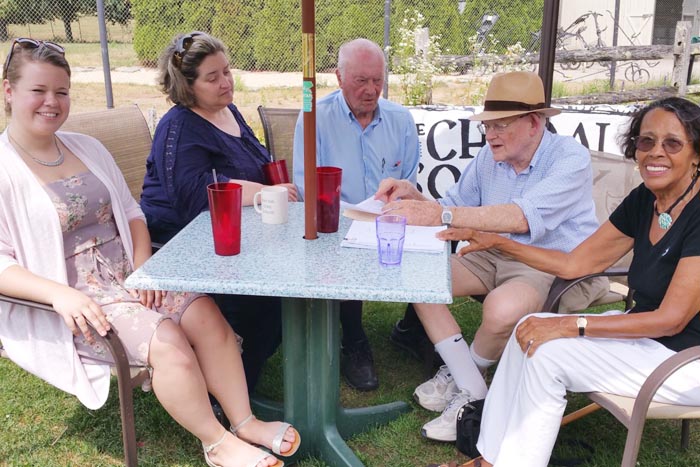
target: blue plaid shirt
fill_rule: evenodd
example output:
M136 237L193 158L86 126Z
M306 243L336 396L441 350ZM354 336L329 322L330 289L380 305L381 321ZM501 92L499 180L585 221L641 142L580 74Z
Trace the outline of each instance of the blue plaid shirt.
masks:
M401 105L380 98L374 118L366 128L362 128L349 108L341 91L337 90L321 99L317 102L317 166L335 166L343 169L342 178L341 197L343 201L355 204L368 198L376 193L381 180L386 178L407 179L416 185L420 148L415 122L409 111ZM293 179L302 198L304 193L303 115L301 111L295 130L293 153Z
M489 145L484 146L473 161L467 166L457 183L451 187L439 202L445 206L483 206L505 204L517 204L522 210L529 226L529 232L522 234L515 233L504 235L523 244L569 252L596 230L598 226L592 194L592 171L589 151L571 137L558 135L545 131L541 142L528 167L518 174L508 162L495 162Z

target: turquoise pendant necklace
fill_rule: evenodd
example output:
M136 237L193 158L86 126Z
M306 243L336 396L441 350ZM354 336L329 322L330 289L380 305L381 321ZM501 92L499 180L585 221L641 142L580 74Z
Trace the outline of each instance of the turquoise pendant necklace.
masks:
M671 217L670 213L678 204L693 188L697 180L697 177L693 177L693 178L687 189L685 191L667 210L662 213L659 213L656 202L654 204L654 211L658 219L658 224L662 230L668 230L673 222L673 218Z

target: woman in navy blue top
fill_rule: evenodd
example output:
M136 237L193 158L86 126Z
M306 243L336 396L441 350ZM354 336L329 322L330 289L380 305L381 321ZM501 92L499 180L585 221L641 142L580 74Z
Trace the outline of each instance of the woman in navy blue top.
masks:
M259 142L233 103L233 78L223 42L200 31L174 38L161 56L159 63L159 84L169 100L175 104L163 117L157 126L145 176L141 204L153 241L166 243L201 212L208 209L207 186L214 181L212 169L216 169L218 183L232 181L243 185L243 205L250 205L254 194L259 191L263 182L262 166L271 160L270 154ZM269 297L215 295L214 298L228 321L244 341L243 359L249 390L253 390L265 360L275 351L281 338L280 298ZM297 201L296 187L292 184L285 184L291 201Z
M212 169L216 169L217 181L224 182L231 180L243 185L243 205L250 205L255 192L259 191L263 182L262 166L271 160L270 154L260 143L233 103L233 79L223 45L220 41L202 33L194 33L176 40L166 51L166 60L160 60L160 83L169 100L176 104L163 116L156 129L151 152L148 158L141 202L154 241L165 243L200 213L208 208L207 185L213 182ZM289 200L296 201L296 190L293 184L285 184L289 192Z

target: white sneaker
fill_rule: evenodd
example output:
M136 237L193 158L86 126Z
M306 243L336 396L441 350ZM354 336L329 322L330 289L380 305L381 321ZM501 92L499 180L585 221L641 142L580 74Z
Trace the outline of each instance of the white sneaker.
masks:
M456 423L459 410L462 406L476 399L467 391L461 390L452 399L439 417L422 426L421 435L426 438L438 441L449 442L456 442Z
M438 412L442 412L452 399L459 391L450 372L446 365L442 365L433 378L419 385L414 392L413 396L420 406L428 410Z

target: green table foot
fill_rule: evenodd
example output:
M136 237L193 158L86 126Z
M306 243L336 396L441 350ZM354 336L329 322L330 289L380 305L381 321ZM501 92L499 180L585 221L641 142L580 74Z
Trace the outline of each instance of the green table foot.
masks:
M251 407L257 418L265 421L282 420L284 419L284 408L282 403L278 402L257 394L252 396L250 401Z
M398 401L377 406L347 409L348 408L340 408L337 417L337 421L338 429L342 437L346 439L376 426L385 424L396 419L402 414L411 411L410 405L402 401Z

